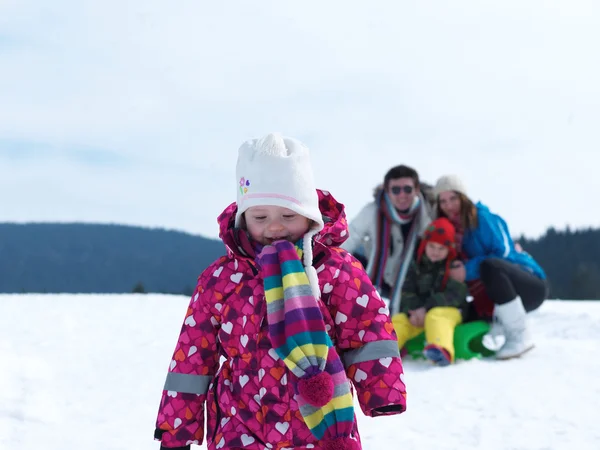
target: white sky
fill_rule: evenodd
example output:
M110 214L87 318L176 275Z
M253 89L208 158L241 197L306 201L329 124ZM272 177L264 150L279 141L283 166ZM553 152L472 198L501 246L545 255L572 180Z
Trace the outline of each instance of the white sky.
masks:
M593 205L600 191L600 57L600 3L593 1L465 1L376 1L216 2L180 1L0 0L0 221L76 221L121 223L178 229L217 238L216 216L235 198L237 149L244 140L276 131L302 139L311 149L318 184L346 204L350 219L371 199L372 189L391 166L403 163L414 166L428 183L447 173L460 173L474 200L480 200L505 217L514 235L538 236L548 228L600 226L600 214Z

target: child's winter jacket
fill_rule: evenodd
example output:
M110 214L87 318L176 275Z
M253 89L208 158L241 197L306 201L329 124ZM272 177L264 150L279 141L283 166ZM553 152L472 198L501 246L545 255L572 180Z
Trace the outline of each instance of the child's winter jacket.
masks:
M292 375L273 350L268 334L263 284L250 247L241 243L242 232L233 228L236 206L234 202L219 217L221 237L229 253L210 266L201 275L185 316L178 341L170 364L157 418L155 438L161 440L164 448L200 444L206 436L208 449L244 448L254 450L319 447L305 424L299 411L290 382ZM406 394L396 337L387 309L359 263L339 246L348 233L343 207L328 193L320 191L320 207L326 222L325 228L315 237L313 266L317 269L322 297L321 308L328 331L344 363L348 377L355 387L362 410L368 416L400 413L406 409ZM204 409L207 413L207 431L204 435ZM358 438L356 423L354 435Z
M446 270L446 260L434 263L424 254L418 263L415 261L411 264L403 287L401 308L401 312L407 313L411 310L415 310L419 308L423 307L427 310L437 306L449 306L458 308L464 311L467 305L467 285L450 278L447 279L445 287L443 287L443 281Z

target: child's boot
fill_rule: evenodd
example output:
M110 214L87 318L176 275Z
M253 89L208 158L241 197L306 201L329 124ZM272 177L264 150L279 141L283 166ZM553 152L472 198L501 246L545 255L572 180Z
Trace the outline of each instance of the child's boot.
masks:
M425 358L429 360L437 365L442 366L446 366L451 364L451 357L449 352L445 349L436 345L430 344L425 347L423 353Z

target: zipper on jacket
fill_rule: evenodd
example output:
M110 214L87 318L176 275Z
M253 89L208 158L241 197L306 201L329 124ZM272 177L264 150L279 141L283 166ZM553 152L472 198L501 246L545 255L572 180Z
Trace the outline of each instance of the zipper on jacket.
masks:
M323 258L325 255L325 254L324 250L313 256L313 266L317 265Z
M259 272L256 266L255 267L255 262L249 259L248 258L248 262L250 267L252 271L254 276L257 276Z
M212 435L212 442L216 445L215 439L221 422L221 417L219 405L217 392L219 375L216 375L213 381L213 400L215 403L215 411L216 409L215 415L216 419L215 422L215 426Z

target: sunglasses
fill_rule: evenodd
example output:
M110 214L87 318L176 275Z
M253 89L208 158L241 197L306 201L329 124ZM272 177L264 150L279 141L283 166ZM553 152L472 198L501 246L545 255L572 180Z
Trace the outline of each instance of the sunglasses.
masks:
M406 194L410 194L414 191L414 187L406 185L404 186L394 186L390 188L391 192L395 195L399 195L402 191Z

